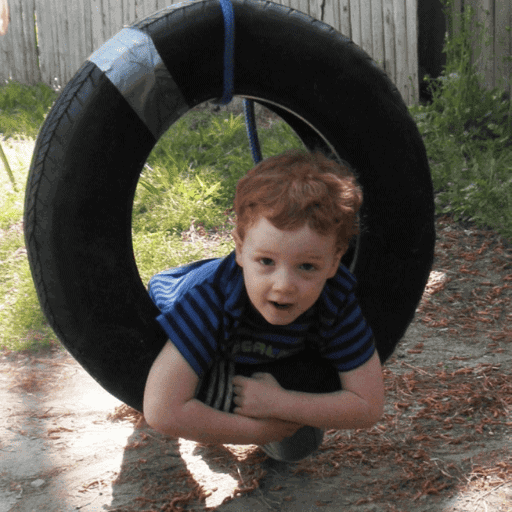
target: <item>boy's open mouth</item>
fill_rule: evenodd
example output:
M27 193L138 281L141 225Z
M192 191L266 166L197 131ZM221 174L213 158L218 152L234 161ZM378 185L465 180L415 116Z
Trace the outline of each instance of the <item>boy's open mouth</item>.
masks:
M272 305L278 309L282 310L289 309L292 305L293 304L287 303L280 303L273 301L271 301Z

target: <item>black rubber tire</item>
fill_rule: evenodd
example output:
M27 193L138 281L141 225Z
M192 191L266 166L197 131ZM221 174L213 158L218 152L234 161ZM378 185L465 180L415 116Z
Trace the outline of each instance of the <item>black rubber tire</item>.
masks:
M25 232L28 256L40 303L51 326L70 353L112 395L141 411L144 385L151 365L167 339L155 320L157 312L139 276L133 254L131 235L132 204L138 177L157 139L97 65L87 61L65 88L46 119L37 140L26 191ZM390 356L413 317L431 268L435 236L432 184L425 149L416 126L394 85L363 51L332 28L289 8L269 2L233 0L236 28L235 95L252 98L285 118L309 149L331 149L356 169L366 197L361 211L365 229L359 239L357 256L350 256L358 282L357 292L363 312L373 329L382 362ZM223 18L218 0L204 0L168 8L132 26L149 35L189 108L222 95L223 59ZM183 112L173 111L171 96L164 121L170 126Z

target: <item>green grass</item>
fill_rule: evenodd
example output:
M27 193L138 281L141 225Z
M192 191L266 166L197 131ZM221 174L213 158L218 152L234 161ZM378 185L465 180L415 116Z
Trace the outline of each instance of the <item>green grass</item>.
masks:
M132 223L134 253L142 279L146 283L153 274L163 269L203 258L221 256L231 251L234 245L227 234L231 229L230 213L236 182L253 165L242 117L223 112L214 114L204 111L194 111L178 121L160 140L150 155L136 190ZM437 212L453 214L456 218L491 227L508 239L512 239L512 104L499 90L485 91L481 89L474 68L469 64L467 34L463 37L447 41L448 62L443 79L443 87L435 92L432 104L410 108L423 136L431 164ZM56 340L39 307L24 250L22 227L24 188L35 138L56 94L44 85L29 87L10 83L0 87L0 133L9 138L0 141L8 157L17 186L16 192L0 161L0 284L4 292L0 301L0 349L19 350L48 346ZM259 130L264 157L301 145L289 126L281 121Z
M24 246L22 219L23 213L23 190L34 145L34 140L29 138L23 139L17 138L1 142L18 186L15 192L6 173L0 167L0 287L2 294L0 301L0 346L13 350L18 350L31 347L36 348L49 345L56 337L48 326L39 306L31 276Z
M43 121L51 106L58 96L56 92L46 85L42 83L34 86L30 86L11 81L4 85L0 86L0 133L7 137L21 134L26 137L30 137L35 138Z

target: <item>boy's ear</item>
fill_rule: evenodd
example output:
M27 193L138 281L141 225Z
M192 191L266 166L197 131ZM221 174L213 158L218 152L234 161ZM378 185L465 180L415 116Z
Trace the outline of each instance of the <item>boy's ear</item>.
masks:
M236 230L233 230L232 235L235 242L235 252L236 260L237 264L241 267L243 267L241 260L241 257L243 242L238 234Z
M339 266L340 265L342 256L345 254L346 250L342 249L335 253L332 266L329 273L328 278L331 278L335 276L338 270Z

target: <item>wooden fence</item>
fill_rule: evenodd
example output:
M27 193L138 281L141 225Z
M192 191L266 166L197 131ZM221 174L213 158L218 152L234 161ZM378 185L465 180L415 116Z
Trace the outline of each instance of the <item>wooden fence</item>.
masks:
M7 34L0 37L0 81L10 79L29 84L44 82L56 88L62 87L74 74L91 53L123 27L170 4L173 0L8 0L11 20ZM369 53L378 64L383 67L399 89L408 105L418 100L417 25L417 0L279 0L282 4L295 8L329 24L351 39Z
M482 79L482 85L490 90L497 87L505 90L512 94L512 83L511 79L512 69L512 4L510 0L452 0L452 13L453 25L451 29L455 34L460 33L463 22L461 16L471 8L475 13L469 28L472 35L472 63L476 64L477 70Z

